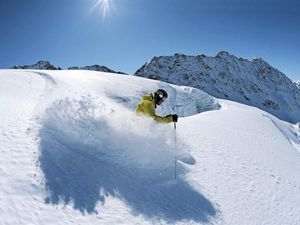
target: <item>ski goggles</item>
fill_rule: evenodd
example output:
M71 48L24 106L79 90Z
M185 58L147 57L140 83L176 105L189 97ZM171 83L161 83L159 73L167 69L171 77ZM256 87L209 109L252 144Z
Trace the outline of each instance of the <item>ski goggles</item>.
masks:
M166 98L162 93L159 93L158 95L161 100L159 101L163 102L167 99Z
M160 98L162 99L166 99L166 97L163 93L159 91L158 93L157 93Z
M157 104L160 105L166 100L166 97L162 95L158 94Z

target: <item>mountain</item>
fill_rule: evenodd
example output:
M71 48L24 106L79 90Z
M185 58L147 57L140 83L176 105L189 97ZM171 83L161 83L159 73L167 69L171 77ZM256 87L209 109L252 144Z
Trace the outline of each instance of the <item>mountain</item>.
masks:
M39 61L36 64L30 65L17 66L17 65L11 67L11 69L29 69L46 70L61 70L61 68L60 67L56 67L53 65L48 61L41 61L43 60Z
M276 116L281 119L294 123L300 121L300 92L296 84L280 71L274 68L261 58L256 58L251 61L236 57L224 51L219 53L214 57L210 57L203 55L193 56L189 56L181 54L176 54L173 56L167 56L155 57L144 65L133 75L137 76L160 80L179 85L191 86L202 90L211 95L219 98L231 100L259 108L264 110Z
M56 67L48 61L38 61L36 64L30 65L17 66L17 65L11 67L11 69L29 69L46 70L61 70L61 68L60 67ZM126 73L114 71L114 70L108 68L108 67L101 65L97 65L98 64L94 65L81 67L73 66L68 68L68 70L87 70L103 72L115 73L122 74L126 74Z
M292 225L300 224L300 127L281 120L262 110L235 102L215 98L200 90L191 87L174 85L159 81L139 77L100 72L68 70L59 71L53 70L0 70L0 224L11 225L20 224L45 225L98 224L158 224L193 225L198 224L227 225L255 224ZM151 118L136 115L134 109L144 95L160 88L166 89L170 97L161 106L157 107L158 114L163 115L176 113L180 115L176 131L173 124L155 124ZM193 163L186 164L181 161L186 157L194 158ZM177 176L174 180L175 157Z
M294 82L300 90L300 80L298 81L294 81Z
M106 72L112 73L123 74L127 74L123 72L118 72L108 68L108 67L101 65L97 65L97 64L95 65L81 67L73 66L68 68L68 70L89 70L93 71Z

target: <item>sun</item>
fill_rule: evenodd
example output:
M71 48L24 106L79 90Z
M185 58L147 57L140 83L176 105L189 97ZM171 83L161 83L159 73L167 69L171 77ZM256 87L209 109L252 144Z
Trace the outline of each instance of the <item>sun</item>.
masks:
M102 20L104 21L108 15L109 11L110 11L110 7L112 0L97 0L97 1L92 7L90 11L91 12L95 11L95 10L99 9L100 14L101 12Z

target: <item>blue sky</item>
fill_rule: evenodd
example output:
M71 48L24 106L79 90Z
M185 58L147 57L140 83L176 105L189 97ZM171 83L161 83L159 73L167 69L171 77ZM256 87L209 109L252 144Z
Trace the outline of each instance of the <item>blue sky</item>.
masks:
M81 66L96 64L105 65L115 70L126 72L131 74L154 56L169 55L180 53L191 55L203 54L213 56L220 51L225 50L239 57L250 59L254 57L261 57L293 79L300 79L300 0L294 0L163 0L110 0L104 16L103 3L97 5L98 0L0 0L0 68L7 68L14 65L32 64L39 60L49 60L55 65L65 68L76 65Z

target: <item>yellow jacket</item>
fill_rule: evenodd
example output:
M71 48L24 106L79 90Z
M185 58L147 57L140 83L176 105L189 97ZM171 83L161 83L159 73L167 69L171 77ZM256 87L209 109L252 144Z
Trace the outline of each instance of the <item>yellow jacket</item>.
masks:
M155 110L156 107L153 95L154 94L150 93L146 95L145 95L142 100L138 105L135 110L138 113L144 114L144 115L152 117L156 122L163 123L169 123L173 122L173 120L172 115L168 115L163 117L161 116L156 115Z

